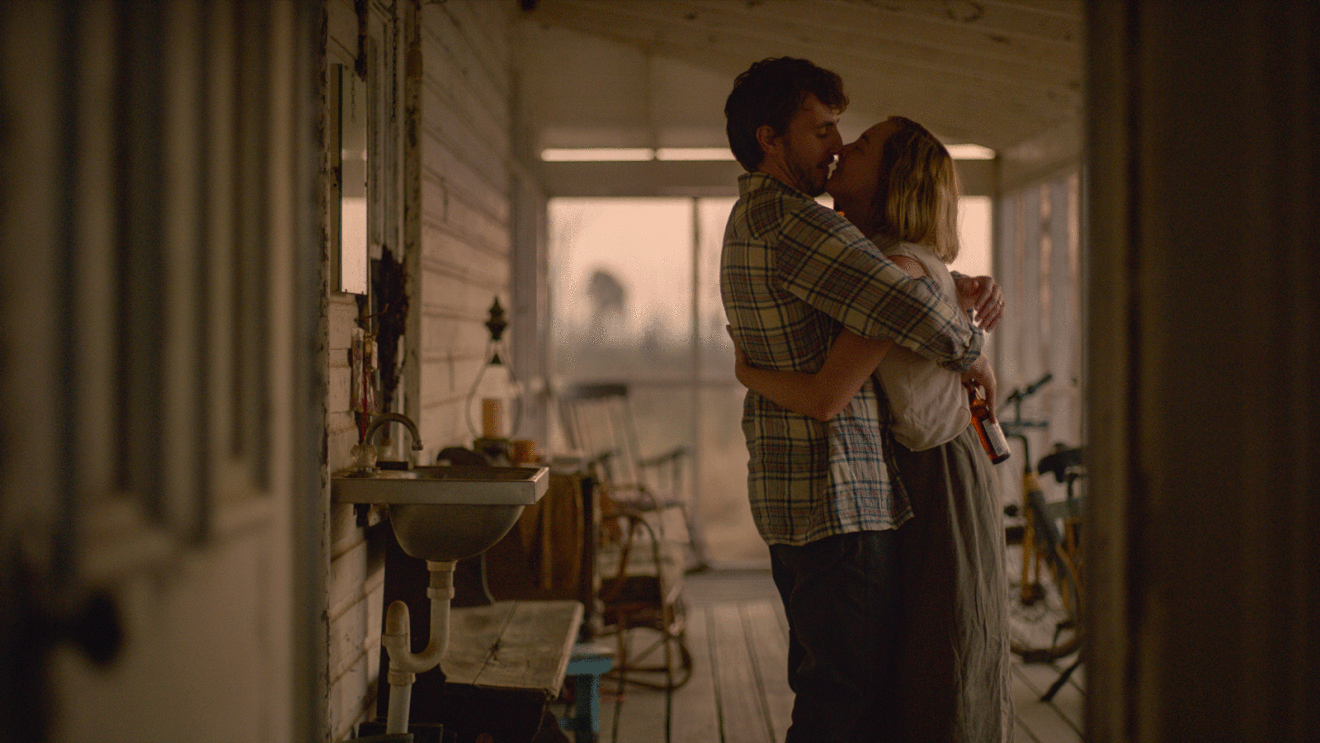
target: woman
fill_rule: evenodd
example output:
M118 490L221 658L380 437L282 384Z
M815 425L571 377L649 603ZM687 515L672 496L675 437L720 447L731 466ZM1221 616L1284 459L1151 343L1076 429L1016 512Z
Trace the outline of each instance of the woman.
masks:
M971 425L965 382L978 375L993 387L993 376L984 357L965 376L946 370L891 341L868 341L845 330L834 342L821 369L815 374L754 369L737 353L737 376L748 388L793 411L826 421L845 407L873 372L881 405L880 420L888 422L894 435L897 466L916 516L898 529L903 580L904 630L900 655L899 739L916 742L999 743L1012 738L1012 710L1009 687L1002 516L988 459ZM837 208L893 260L913 276L930 276L953 304L958 301L947 265L957 254L957 178L947 149L921 125L898 116L877 124L844 149L826 186Z

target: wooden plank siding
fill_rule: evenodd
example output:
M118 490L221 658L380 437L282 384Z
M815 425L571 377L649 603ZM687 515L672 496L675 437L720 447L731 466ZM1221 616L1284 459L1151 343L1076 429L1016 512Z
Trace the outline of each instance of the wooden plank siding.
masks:
M463 402L481 366L488 335L482 323L495 295L510 309L511 221L511 66L507 31L510 6L504 3L367 3L370 65L369 81L380 101L374 193L380 217L372 222L373 256L384 243L404 259L409 272L410 324L404 339L405 381L395 404L418 423L425 448L418 461L430 462L441 448L469 441ZM334 741L349 736L355 723L376 715L382 612L383 560L378 539L391 539L387 529L371 536L356 521L351 507L331 504L328 525L329 732ZM347 466L358 431L349 404L349 344L360 313L356 296L337 292L338 277L327 276L324 315L327 335L326 464L330 473ZM343 64L352 69L359 49L357 12L353 0L330 0L326 3L327 65ZM410 50L421 63L419 76L409 79ZM327 156L325 179L333 192L336 180ZM327 101L325 117L335 115Z
M332 741L349 738L356 723L375 714L383 608L384 558L379 534L368 539L367 531L358 524L351 505L328 503L327 548L329 563L326 582L327 684L327 727ZM402 182L401 69L402 52L396 32L401 21L396 9L371 1L363 6L367 13L369 99L377 103L371 114L370 187L370 241L377 256L383 244L397 252L401 243L402 225L398 205ZM338 291L337 256L325 255L323 316L326 365L325 413L326 417L325 468L330 474L349 465L359 432L350 404L350 349L352 332L359 322L359 296ZM352 75L359 50L359 20L354 0L326 1L326 91L338 83L334 65L342 65ZM326 197L326 246L338 246L338 238L330 233L339 222L329 217L338 206L339 190L338 173L330 155L338 129L337 91L324 97L323 110L326 154L322 163Z
M724 743L764 743L784 740L790 719L793 696L786 678L787 622L768 571L719 571L688 576L684 588L687 601L687 641L695 662L691 679L673 694L670 721L672 742L717 741ZM1082 668L1075 673L1049 704L1039 700L1072 658L1049 664L1024 666L1014 659L1012 671L1016 743L1079 743L1083 742L1085 694ZM620 696L615 681L602 682L602 716L600 740L624 743L661 743L665 741L666 703L664 692L631 685Z
M503 3L423 4L419 44L424 72L418 92L420 221L412 300L417 317L415 343L408 352L406 376L412 385L405 410L418 422L426 448L422 458L433 458L438 449L470 442L465 400L483 363L488 334L482 323L496 295L507 309L512 307L510 287L513 248L511 182L511 52L507 37L509 6Z
M997 237L992 271L1002 288L1009 311L986 345L996 365L1000 399L1051 372L1052 380L1021 405L1023 420L1048 421L1048 427L1028 430L1033 468L1057 442L1075 446L1083 444L1082 346L1078 339L1084 323L1080 233L1079 173L1073 170L1001 195L995 200ZM1021 502L1021 458L1005 467L996 467L1003 501L1010 503ZM1051 477L1043 477L1040 481L1049 502L1064 500L1066 488ZM998 415L1005 420L1013 419L1013 406L1001 405ZM1021 457L1021 445L1012 441L1013 457Z

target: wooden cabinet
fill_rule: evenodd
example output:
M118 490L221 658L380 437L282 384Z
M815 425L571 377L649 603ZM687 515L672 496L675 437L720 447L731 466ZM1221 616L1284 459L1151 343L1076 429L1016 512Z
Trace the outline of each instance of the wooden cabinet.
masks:
M504 539L485 553L487 582L491 595L497 600L578 600L584 607L584 636L591 637L598 631L600 612L598 602L600 579L596 565L599 512L593 479L576 471L556 472L552 470L548 492L538 503L525 509L517 524Z

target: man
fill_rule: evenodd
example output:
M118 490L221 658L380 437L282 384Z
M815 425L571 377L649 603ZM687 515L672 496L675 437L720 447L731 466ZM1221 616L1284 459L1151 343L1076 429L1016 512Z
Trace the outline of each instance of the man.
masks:
M750 365L772 369L816 372L841 327L873 340L887 337L951 369L965 372L980 355L983 336L960 309L945 302L929 279L915 280L881 255L852 224L837 213L816 203L842 144L836 121L848 102L838 75L802 59L778 58L755 63L736 80L725 109L730 147L747 172L739 178L740 197L726 227L721 269L721 292L731 328ZM770 547L773 572L789 621L789 682L796 695L787 742L885 740L896 699L893 665L900 606L896 529L912 515L901 482L893 476L893 443L878 412L876 392L869 380L844 411L825 423L787 411L753 392L746 396L743 425L749 451L749 498L758 529ZM960 298L979 312L984 326L992 327L1003 308L999 290L992 280L961 278Z

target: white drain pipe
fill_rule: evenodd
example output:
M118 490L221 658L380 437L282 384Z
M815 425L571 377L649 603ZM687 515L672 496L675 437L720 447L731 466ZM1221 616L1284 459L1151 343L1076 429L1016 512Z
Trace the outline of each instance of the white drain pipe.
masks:
M416 673L424 672L436 667L447 649L451 600L454 596L453 579L456 561L439 562L427 561L430 578L427 594L431 605L430 625L431 629L427 647L419 654L411 653L409 609L403 601L396 600L388 606L382 637L382 643L390 658L387 682L391 685L386 734L406 734L410 714L411 692Z

